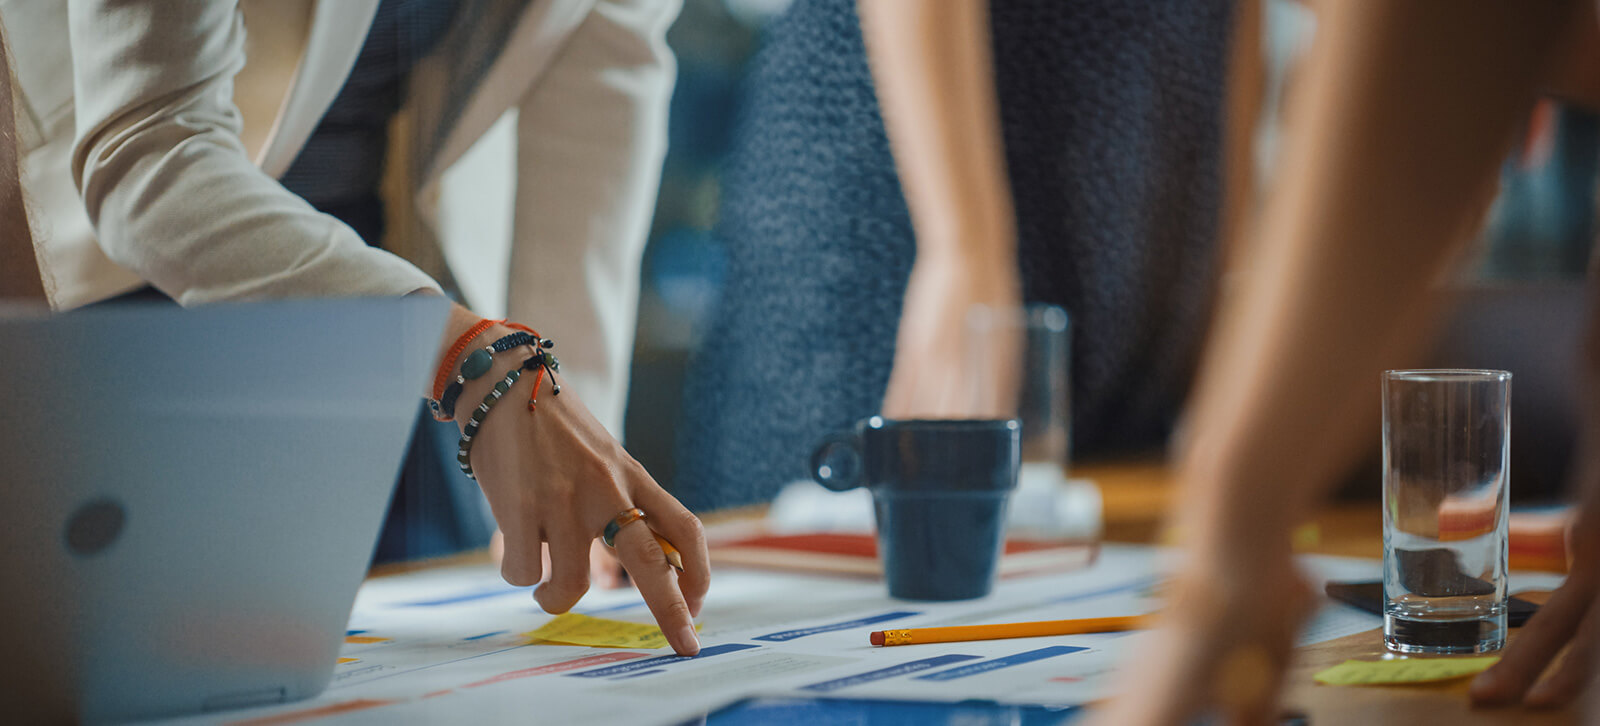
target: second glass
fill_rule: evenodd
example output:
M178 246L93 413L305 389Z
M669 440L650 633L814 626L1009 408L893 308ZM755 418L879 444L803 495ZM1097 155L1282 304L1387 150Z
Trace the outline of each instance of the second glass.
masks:
M1508 498L1511 374L1505 371L1440 369L1386 371L1383 376L1384 638L1389 650L1406 653L1481 653L1503 648L1506 633Z
M970 365L976 378L1009 381L1008 390L1015 390L1014 405L1000 408L1014 411L1022 423L1020 476L1008 518L1007 536L1032 542L1089 541L1100 535L1102 504L1099 489L1092 481L1069 479L1071 410L1070 391L1071 330L1065 309L1041 302L1010 309L979 308L969 312L965 334ZM996 351L1012 351L1012 356L993 356Z

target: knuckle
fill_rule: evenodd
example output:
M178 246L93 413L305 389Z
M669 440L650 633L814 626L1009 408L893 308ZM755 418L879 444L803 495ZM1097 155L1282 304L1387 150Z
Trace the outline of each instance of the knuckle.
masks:
M701 520L691 511L686 509L678 511L674 516L677 525L685 531L690 532L697 538L704 538L703 527Z
M666 604L661 610L662 620L692 620L690 609L686 603L680 599L673 599Z

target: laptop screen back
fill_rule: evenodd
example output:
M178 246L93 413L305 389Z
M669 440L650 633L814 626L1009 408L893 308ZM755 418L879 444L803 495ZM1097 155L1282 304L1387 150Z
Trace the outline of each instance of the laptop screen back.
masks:
M106 308L52 317L0 313L0 379L8 411L0 419L0 637L0 702L30 704L39 716L103 720L201 711L310 697L326 688L356 589L362 579L432 364L448 305L440 297L404 299L286 302L186 310L167 306Z

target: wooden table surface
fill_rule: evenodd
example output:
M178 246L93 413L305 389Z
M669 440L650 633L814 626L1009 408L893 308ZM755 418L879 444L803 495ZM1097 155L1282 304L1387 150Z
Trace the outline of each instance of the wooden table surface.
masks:
M1338 687L1315 684L1313 674L1348 659L1377 659L1385 654L1380 628L1299 649L1293 669L1286 681L1285 707L1306 713L1311 724L1356 724L1360 726L1446 724L1452 726L1578 724L1578 709L1571 707L1556 711L1539 711L1522 708L1472 709L1467 694L1470 678L1432 684L1374 687ZM1160 461L1077 467L1072 476L1095 480L1101 487L1104 502L1105 534L1108 541L1148 543L1157 541L1172 492L1171 474ZM1298 548L1307 553L1380 558L1382 550L1382 515L1377 501L1332 503L1315 518L1315 539L1308 537ZM1541 602L1542 596L1534 593L1526 598Z

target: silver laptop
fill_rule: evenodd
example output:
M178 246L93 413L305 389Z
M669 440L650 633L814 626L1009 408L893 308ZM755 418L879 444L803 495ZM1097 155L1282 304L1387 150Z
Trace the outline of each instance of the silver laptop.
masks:
M285 302L183 310L173 306L128 306L49 317L8 308L0 313L0 567L0 720L118 720L251 706L307 698L325 689L416 417L448 308L443 298L415 296L404 299Z

